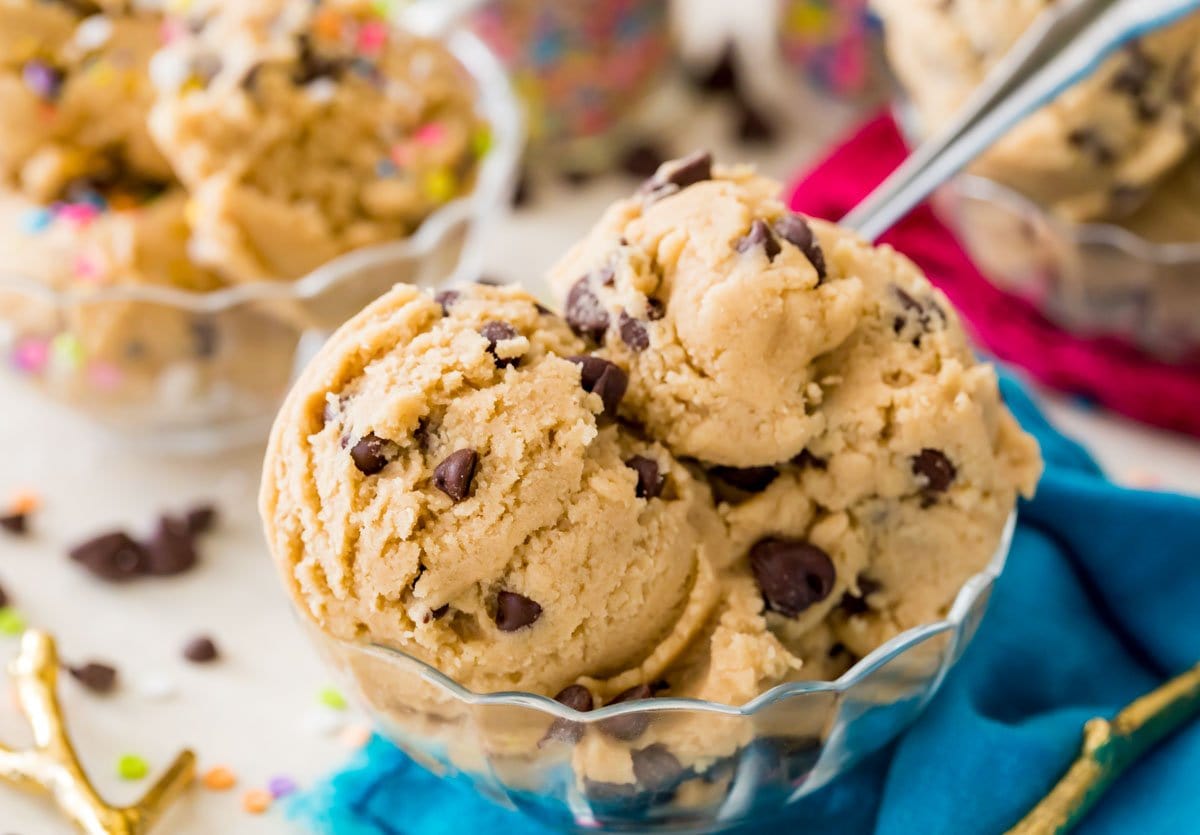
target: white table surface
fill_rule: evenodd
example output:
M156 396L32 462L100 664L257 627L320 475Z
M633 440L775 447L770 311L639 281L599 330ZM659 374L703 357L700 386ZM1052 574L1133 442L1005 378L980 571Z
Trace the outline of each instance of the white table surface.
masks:
M18 488L31 487L44 496L45 508L35 516L36 535L23 541L0 535L0 581L30 622L56 633L64 660L107 659L119 667L123 685L110 697L95 696L64 676L62 695L82 757L107 796L124 801L141 790L114 777L117 756L128 751L146 757L155 769L165 765L181 745L195 748L203 768L226 764L241 777L237 789L220 795L196 786L158 831L190 835L261 834L293 831L277 811L253 818L241 810L241 793L283 773L306 784L341 763L349 752L336 735L324 735L311 728L318 692L328 679L294 622L262 543L255 505L261 450L253 449L194 461L131 455L73 415L32 397L5 375L0 382L0 504ZM216 499L222 512L219 531L204 544L202 565L184 577L114 586L96 581L68 561L65 549L87 536L120 526L145 532L161 509L183 508L200 499ZM534 205L494 229L492 271L507 279L536 282L559 253L586 230L609 200L631 189L629 181L614 177L576 189L549 183L539 186ZM1200 444L1047 398L1047 405L1060 426L1084 440L1116 479L1156 480L1163 486L1200 494ZM814 101L783 142L767 152L727 145L728 123L711 104L682 126L674 150L705 146L716 149L724 160L746 159L781 177L804 163L848 122L846 111ZM71 832L45 800L28 798L0 784L0 833L55 835ZM224 657L203 668L181 660L183 642L201 631L216 637ZM0 740L22 745L27 737L19 714L0 699ZM178 695L159 702L139 693L139 684L164 677L178 685ZM16 652L16 639L0 637L0 657Z

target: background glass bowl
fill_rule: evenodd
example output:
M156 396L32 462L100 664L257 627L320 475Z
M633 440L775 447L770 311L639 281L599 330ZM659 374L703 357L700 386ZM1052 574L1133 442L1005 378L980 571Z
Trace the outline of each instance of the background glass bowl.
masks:
M945 619L907 631L882 645L834 682L804 681L777 686L741 708L697 700L665 698L624 703L581 714L545 697L524 693L475 694L426 664L393 648L332 639L301 615L322 654L390 740L427 769L444 776L461 775L482 795L564 831L709 832L771 819L895 739L922 712L976 632L995 582L1006 564L1015 524L1014 513L989 564L964 584Z
M171 452L198 453L263 440L297 366L309 357L314 344L396 283L439 284L453 273L477 276L484 260L479 238L487 223L507 206L524 140L519 109L502 65L476 36L461 30L449 36L446 44L465 66L478 87L480 113L491 126L492 146L482 162L474 189L431 214L410 238L357 250L334 260L295 282L258 282L207 293L193 293L167 287L117 286L95 290L56 290L25 276L0 274L0 357L24 382L115 431L125 443Z

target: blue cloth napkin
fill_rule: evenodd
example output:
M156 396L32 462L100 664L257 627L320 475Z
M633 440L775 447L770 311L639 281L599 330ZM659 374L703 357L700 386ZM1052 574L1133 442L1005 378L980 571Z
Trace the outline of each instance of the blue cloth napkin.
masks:
M1024 427L1039 438L1048 467L1036 499L1023 506L1012 554L977 637L918 723L896 745L809 798L790 814L798 831L922 835L1004 832L1047 792L1078 753L1083 723L1095 715L1110 715L1141 694L1200 660L1200 500L1171 494L1128 490L1108 482L1085 450L1053 429L1019 385L1006 378L1002 383L1006 401ZM388 743L376 739L340 774L300 798L291 811L312 831L324 835L438 835L471 830L542 833L532 821L487 803L460 781L433 778ZM1084 835L1200 832L1200 726L1197 722L1160 746L1112 787L1078 831Z

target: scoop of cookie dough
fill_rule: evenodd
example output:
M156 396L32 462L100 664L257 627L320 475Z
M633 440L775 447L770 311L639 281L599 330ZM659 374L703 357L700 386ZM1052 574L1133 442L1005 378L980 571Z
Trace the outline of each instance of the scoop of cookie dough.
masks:
M611 419L625 383L619 369L587 352L561 321L515 289L475 286L434 298L402 285L346 325L321 352L295 387L274 428L264 475L262 509L273 554L300 607L325 631L342 639L369 639L423 659L467 687L480 691L525 690L551 695L584 679L595 698L610 698L630 685L656 681L703 627L719 596L716 567L724 541L707 489L658 444L640 439Z
M118 185L134 190L170 183L172 172L150 137L146 120L154 94L147 72L149 61L160 43L161 20L156 13L136 10L126 3L49 3L36 0L10 0L0 5L0 129L0 177L39 202L61 198L73 183Z
M235 281L296 278L350 249L407 236L433 211L471 188L478 156L486 151L487 130L475 114L473 86L463 67L441 44L395 30L369 0L273 0L254 4L219 3L202 6L190 24L196 35L178 38L157 55L152 70L160 95L151 117L152 132L194 196L195 255L226 270Z
M550 279L573 329L630 374L630 390L625 402L626 411L679 456L692 457L710 464L744 467L775 464L799 453L824 424L818 408L823 394L813 374L813 360L839 346L853 331L864 305L862 282L856 275L829 275L819 244L805 218L789 213L778 197L778 185L743 167L714 168L706 154L666 163L638 195L611 206L596 227L554 268Z
M1122 215L1139 205L1153 184L1189 152L1200 120L1196 80L1200 68L1194 47L1200 37L1200 15L1193 14L1162 30L1144 36L1102 64L1093 75L1063 93L1056 101L1029 117L982 156L973 170L1010 186L1073 220L1090 220ZM949 4L935 0L874 0L875 7L885 21L889 59L917 110L923 131L932 132L946 124L997 62L1055 0L963 0Z

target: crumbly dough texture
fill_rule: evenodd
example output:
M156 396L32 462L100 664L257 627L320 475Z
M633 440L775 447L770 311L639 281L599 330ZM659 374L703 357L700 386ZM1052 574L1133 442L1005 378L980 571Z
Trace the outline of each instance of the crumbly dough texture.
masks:
M978 160L973 170L1012 187L1075 221L1115 218L1129 213L1144 201L1155 183L1175 167L1195 144L1200 118L1200 56L1195 48L1200 36L1200 14L1192 14L1164 29L1142 37L1102 64L1096 72L1016 127ZM872 0L885 22L889 59L915 107L923 132L933 132L948 122L990 70L1054 0Z
M203 5L192 21L194 36L178 38L157 55L151 70L160 95L151 115L151 130L182 180L193 193L196 230L194 252L203 262L218 265L236 282L296 278L350 249L408 236L432 211L471 188L478 156L487 150L487 133L474 109L474 89L464 69L442 45L386 27L375 4L364 0L327 0L323 3L272 0L264 3Z

